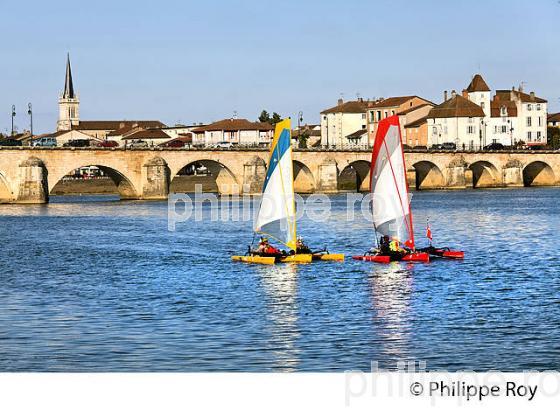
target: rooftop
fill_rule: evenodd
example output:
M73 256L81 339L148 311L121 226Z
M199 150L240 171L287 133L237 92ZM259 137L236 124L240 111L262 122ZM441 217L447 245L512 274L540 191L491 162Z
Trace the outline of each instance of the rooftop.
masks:
M431 109L427 117L428 118L442 118L465 117L484 117L485 115L481 107L473 102L459 95L455 95L450 99Z
M274 126L268 123L264 122L251 122L246 119L239 119L231 118L222 120L203 126L193 129L192 132L197 133L209 131L229 131L252 130L256 130L269 131L274 129Z
M357 100L344 102L340 99L337 105L321 112L321 114L338 113L365 113L369 106L373 105L374 102L366 101L361 98Z
M471 81L469 85L466 90L468 92L486 92L490 91L490 88L480 74L476 74Z

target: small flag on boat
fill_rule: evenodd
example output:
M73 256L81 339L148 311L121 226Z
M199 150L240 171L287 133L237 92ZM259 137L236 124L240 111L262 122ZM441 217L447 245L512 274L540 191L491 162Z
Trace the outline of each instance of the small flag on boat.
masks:
M429 220L427 222L426 236L429 240L431 242L433 238L432 236L432 232L430 227Z

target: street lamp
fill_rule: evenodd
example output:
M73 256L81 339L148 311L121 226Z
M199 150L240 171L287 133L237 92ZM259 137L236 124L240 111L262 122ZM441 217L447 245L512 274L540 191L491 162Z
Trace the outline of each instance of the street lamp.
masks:
M514 143L513 145L514 139L513 141L513 136L514 126L513 128L511 120L507 120L508 123L510 127L509 129L510 133L510 143L512 151L514 148Z
M14 119L16 115L16 109L15 105L12 105L11 122L11 136L15 135L14 134Z
M30 129L31 137L33 137L33 119L32 104L30 103L28 103L28 114L30 117Z

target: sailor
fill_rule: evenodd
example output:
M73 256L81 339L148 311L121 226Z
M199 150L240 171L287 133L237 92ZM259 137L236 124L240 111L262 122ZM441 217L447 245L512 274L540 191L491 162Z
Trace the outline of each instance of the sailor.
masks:
M261 237L258 248L257 249L257 253L263 255L274 255L281 254L281 252L276 248L269 244L268 238L264 237Z
M311 252L310 248L306 245L301 236L299 236L296 240L296 253L303 254L307 254L311 253Z
M389 246L390 242L390 239L388 235L383 235L380 240L380 245L379 243L381 253L386 255L387 254L388 254L390 250Z
M389 243L389 248L390 252L399 253L401 254L408 253L408 251L400 246L400 243L397 237L393 237L391 241Z

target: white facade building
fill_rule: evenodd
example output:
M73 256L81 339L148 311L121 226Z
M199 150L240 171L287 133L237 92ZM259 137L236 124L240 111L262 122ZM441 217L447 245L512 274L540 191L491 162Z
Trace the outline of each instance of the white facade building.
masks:
M367 139L356 139L357 133L362 130L367 130L367 108L370 103L361 99L345 102L340 98L337 105L321 112L321 145L326 146L340 146L356 144L360 142L367 143Z
M233 146L268 146L272 140L274 132L274 128L270 123L252 122L245 119L230 118L218 121L208 125L192 129L193 137L193 145L198 146L213 146L219 144L230 144Z
M521 89L503 90L497 90L495 96L491 100L491 90L481 76L477 73L460 97L453 90L451 99L447 100L446 94L443 103L433 108L428 115L428 145L447 143L455 143L458 149L474 149L497 143L507 146L518 144L529 145L546 145L547 109L547 101L536 96L533 92L526 94Z

